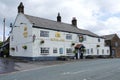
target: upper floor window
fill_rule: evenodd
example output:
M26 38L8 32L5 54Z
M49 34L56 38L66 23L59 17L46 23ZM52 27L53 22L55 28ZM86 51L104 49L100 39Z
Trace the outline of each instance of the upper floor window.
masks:
M66 39L72 40L70 39L72 39L72 35L70 34L66 34Z
M49 32L47 31L40 31L40 37L49 37Z
M115 42L115 47L118 47L118 42Z
M100 38L98 38L98 42L100 42Z
M84 41L86 41L86 35L83 36Z

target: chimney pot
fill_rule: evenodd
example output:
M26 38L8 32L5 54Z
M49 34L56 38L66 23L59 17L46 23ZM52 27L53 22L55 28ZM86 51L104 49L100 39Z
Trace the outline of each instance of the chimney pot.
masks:
M18 7L18 13L23 13L24 15L24 6L22 2L21 2L19 6Z
M61 18L60 13L58 13L57 20L57 22L61 22Z
M73 17L72 21L72 25L77 27L77 22L76 17Z

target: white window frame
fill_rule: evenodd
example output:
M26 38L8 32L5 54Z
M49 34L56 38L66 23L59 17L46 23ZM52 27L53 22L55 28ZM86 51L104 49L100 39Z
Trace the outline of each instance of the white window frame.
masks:
M50 48L46 47L41 47L40 50L41 55L48 55L50 51Z
M49 37L49 31L40 30L40 37Z

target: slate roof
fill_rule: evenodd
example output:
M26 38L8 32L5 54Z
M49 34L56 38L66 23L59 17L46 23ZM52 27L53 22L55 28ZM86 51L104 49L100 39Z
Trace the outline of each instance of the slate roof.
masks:
M95 37L99 37L99 36L87 30L80 29L70 24L65 23L61 22L59 22L55 21L42 18L28 15L24 14L29 21L34 24L33 27L40 28L42 28L54 30L62 31L74 33L87 35Z
M110 40L115 36L117 35L115 34L111 34L109 35L105 35L101 36L106 39L104 40Z

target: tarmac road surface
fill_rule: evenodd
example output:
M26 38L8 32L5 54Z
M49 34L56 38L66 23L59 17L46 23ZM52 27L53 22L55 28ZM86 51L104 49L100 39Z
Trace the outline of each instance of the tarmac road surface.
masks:
M97 59L99 60L84 61L80 61L68 63L64 64L52 65L38 68L34 69L21 71L17 72L7 73L9 74L4 74L0 75L0 80L120 80L120 59Z

